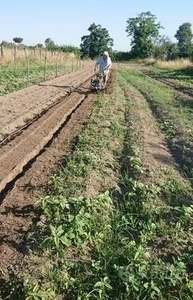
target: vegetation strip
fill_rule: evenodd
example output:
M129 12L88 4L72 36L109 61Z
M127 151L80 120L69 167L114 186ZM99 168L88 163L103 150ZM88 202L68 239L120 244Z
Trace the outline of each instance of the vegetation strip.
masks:
M161 128L167 133L168 144L177 163L181 166L183 171L192 183L193 174L192 171L193 163L192 165L193 149L193 142L192 119L192 111L189 105L192 105L188 102L183 101L183 99L175 97L174 91L153 79L148 77L139 70L122 70L121 72L123 76L128 76L129 73L128 81L137 88L140 92L147 100L157 119L159 120Z

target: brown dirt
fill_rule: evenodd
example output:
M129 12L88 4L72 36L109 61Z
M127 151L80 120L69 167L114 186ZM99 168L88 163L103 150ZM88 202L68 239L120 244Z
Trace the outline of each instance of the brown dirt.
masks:
M145 99L137 89L131 86L130 88L125 91L131 101L135 103L134 106L134 111L133 113L137 122L139 122L139 134L141 138L137 138L139 139L143 145L143 155L142 159L145 166L151 171L162 168L170 169L174 167L174 161L171 154L168 149L166 140L163 134L159 130L154 117L150 109L149 108ZM120 64L121 68L132 69L137 69L142 70L142 66L135 64ZM154 173L158 175L157 171Z
M34 203L46 188L47 182L51 174L54 174L66 156L70 154L71 150L71 143L81 131L84 125L85 120L90 113L93 105L97 98L93 95L90 95L72 115L70 120L55 138L52 143L45 148L43 153L35 159L33 163L27 166L27 170L22 175L15 183L12 188L8 193L4 194L1 200L3 201L0 207L0 222L1 226L0 241L0 251L1 255L0 268L11 267L15 265L28 251L26 242L28 237L28 233L34 221L36 221L39 217L34 207Z
M26 240L27 242L28 232L34 221L37 221L38 216L34 207L34 203L46 188L46 184L50 175L57 171L58 168L65 156L72 152L71 143L83 128L85 120L89 115L93 105L97 98L96 96L90 93L89 93L88 84L75 92L79 98L86 96L85 100L81 103L78 109L70 116L70 120L67 120L65 126L59 132L52 142L47 145L42 153L26 166L22 175L16 182L11 183L8 190L0 195L1 204L0 209L0 223L1 227L0 240L0 251L1 255L0 268L2 271L8 267L12 267L19 262L28 250ZM25 91L14 93L15 97L23 95L23 98L28 99L32 102L34 93L30 93L27 88ZM11 143L17 143L17 138L19 138L21 142L24 137L25 131L22 134L5 147L11 147ZM49 94L47 91L47 97L44 97L45 101L47 99L47 105L54 93ZM13 152L10 163L14 163L14 155L17 152ZM11 108L10 112L7 116L8 121L15 118L11 118ZM20 109L21 109L19 98L15 99ZM28 128L37 126L36 122ZM40 100L43 92L44 93L42 89L39 98ZM2 119L6 122L6 116ZM33 90L30 86L29 91ZM4 147L0 149L3 152ZM86 79L83 75L81 78ZM13 97L11 93L9 97ZM60 81L64 79L61 77ZM26 91L27 96L24 95ZM27 103L25 108L27 110ZM73 80L72 74L70 75ZM7 167L4 170L5 173Z
M0 141L4 139L8 135L27 123L34 119L37 115L41 114L48 106L51 106L61 98L65 96L70 92L76 88L83 82L93 75L91 63L87 63L83 69L78 71L66 74L61 77L56 78L45 82L41 84L32 86L12 93L4 96L0 97Z
M131 87L126 91L130 99L135 102L134 114L137 123L138 121L140 126L138 134L139 134L141 143L143 148L143 155L142 160L145 166L151 171L158 170L154 173L158 175L157 171L161 168L170 169L174 167L174 162L172 156L167 148L167 144L163 134L159 130L154 117L153 117L152 113L147 104L146 101L140 93L133 87Z
M17 270L22 263L22 260L25 255L29 253L29 247L30 249L29 241L31 234L31 227L39 221L41 221L40 213L36 210L34 204L42 193L48 189L48 181L51 175L57 172L57 170L61 167L66 156L68 156L73 150L73 144L84 126L85 121L91 112L93 105L97 98L97 94L90 93L89 86L85 84L82 88L76 89L75 93L77 94L79 98L85 95L87 96L77 109L71 114L70 119L66 121L65 126L61 128L54 137L51 142L48 143L40 154L36 157L25 167L23 173L14 182L10 183L7 190L1 193L0 220L1 229L0 236L0 251L1 255L0 268L0 277L3 276L7 269ZM21 141L23 140L26 129L25 129L20 136L16 137L12 142L7 144L6 147L12 144L17 144L17 137ZM112 93L111 85L114 80L113 75L112 75L108 84L108 90L104 93ZM37 126L37 122L41 122L42 117L27 128L33 131ZM20 96L23 92L23 97L25 97L25 91L21 91L16 94ZM53 94L47 94L50 102ZM32 94L28 92L28 97L31 98ZM20 108L21 107L18 98L17 102ZM11 120L11 114L7 116ZM41 100L41 94L39 98Z
M65 122L70 115L76 108L86 97L85 89L89 89L90 82L88 82L87 85L76 90L76 92L72 92L69 97L66 97L62 100L56 105L49 110L40 118L30 126L21 132L20 136L16 136L14 140L3 146L0 150L0 192L4 189L7 184L11 181L20 173L21 173L24 166L37 155L50 140L63 123Z

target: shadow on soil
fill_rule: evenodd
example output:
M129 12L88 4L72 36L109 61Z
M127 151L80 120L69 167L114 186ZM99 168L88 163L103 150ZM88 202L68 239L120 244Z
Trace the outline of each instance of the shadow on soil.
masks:
M97 92L94 91L90 90L90 88L82 86L79 87L67 85L63 85L45 84L39 84L39 86L51 86L53 87L67 89L69 94L72 92L79 92L77 93L86 95L90 94L97 93ZM98 93L109 94L113 93L112 92L112 88L115 80L115 70L113 69L110 73L109 79L106 87L104 91L101 91L99 92Z

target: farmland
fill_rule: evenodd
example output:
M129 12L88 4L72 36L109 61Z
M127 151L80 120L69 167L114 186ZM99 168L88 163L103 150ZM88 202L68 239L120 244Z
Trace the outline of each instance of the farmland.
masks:
M5 48L4 51L3 57L0 58L0 96L13 92L31 85L40 83L43 81L60 76L70 71L74 71L83 67L80 60L74 55L63 53L51 51L46 51L43 49L35 49L31 50L23 49L18 49L16 52L16 48L10 49Z
M140 64L116 64L112 73L107 91L99 94L90 93L88 78L92 76L92 67L89 61L83 69L45 83L41 89L42 98L47 90L47 100L42 107L42 113L51 102L53 111L58 112L64 97L63 113L68 111L67 103L71 103L82 97L81 102L72 108L67 119L40 150L28 159L16 176L9 180L1 193L0 221L2 225L1 234L1 299L169 299L193 299L193 267L192 263L193 231L192 161L193 153L192 103L192 83L191 69L178 70L164 69ZM18 107L18 115L14 106L16 118L10 114L12 109L1 121L7 131L2 131L1 157L27 138L27 132L33 125L37 127L45 123L40 115L41 105L36 112L37 105L29 100L29 113L26 119L19 118L20 102L27 95L26 99L40 93L38 86L31 87L2 97L2 110L9 111L8 104L13 94ZM17 164L16 149L11 159ZM15 135L13 133L21 127L21 132ZM41 130L31 128L32 133L35 129L40 135ZM80 83L74 88L75 81ZM15 170L7 165L6 169ZM34 118L39 113L39 119ZM39 120L40 125L35 124Z

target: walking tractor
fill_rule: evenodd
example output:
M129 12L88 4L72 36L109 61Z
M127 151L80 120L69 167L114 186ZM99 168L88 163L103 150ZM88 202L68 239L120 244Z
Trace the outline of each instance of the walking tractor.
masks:
M99 91L104 89L106 87L105 80L106 75L105 72L99 72L95 74L95 78L92 78L91 81L91 90L95 91Z

